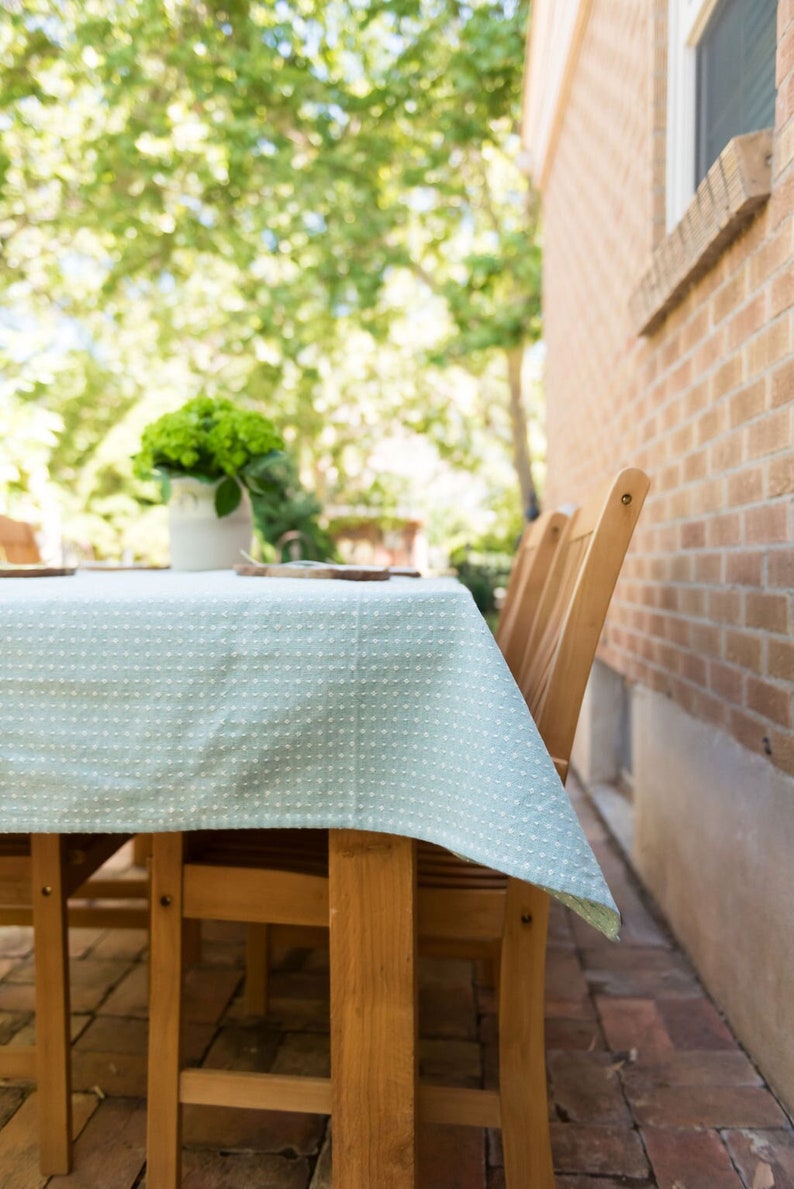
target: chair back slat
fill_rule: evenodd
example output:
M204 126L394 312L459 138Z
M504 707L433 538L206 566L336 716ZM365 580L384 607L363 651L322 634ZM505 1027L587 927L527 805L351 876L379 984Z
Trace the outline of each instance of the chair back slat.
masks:
M621 471L602 495L576 510L556 552L542 592L535 628L528 633L519 670L519 685L551 756L564 765L568 763L587 682L616 582L650 484L647 475L634 467Z
M15 564L35 564L41 561L41 557L33 528L28 522L14 520L5 516L0 516L0 559Z
M523 655L523 644L536 618L546 578L551 567L555 551L563 536L568 519L564 512L555 510L542 513L537 519L527 526L522 536L508 584L496 634L497 642L514 677L518 680L518 671Z

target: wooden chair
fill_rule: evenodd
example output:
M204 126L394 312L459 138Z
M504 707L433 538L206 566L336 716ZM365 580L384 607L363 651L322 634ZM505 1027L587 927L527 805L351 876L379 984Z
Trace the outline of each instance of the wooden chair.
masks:
M0 1077L33 1080L37 1085L38 1099L40 1171L44 1176L69 1173L71 1165L72 1141L70 1051L70 1008L67 935L67 900L117 850L123 839L116 835L60 835L54 834L0 835L0 917L3 923L27 923L32 918L34 935L36 1040L33 1046L0 1046Z
M41 561L40 553L33 528L28 522L19 521L0 515L0 559L15 564L35 564Z
M495 638L515 678L523 656L523 647L531 625L536 618L546 578L551 567L554 555L568 521L568 515L562 510L546 511L527 526L522 536L508 584Z
M323 1079L306 1079L303 1094L294 1080L247 1073L232 1082L228 1071L181 1070L180 1041L182 1009L180 944L183 920L199 918L255 920L287 926L324 926L328 918L328 831L300 830L156 836L153 863L148 1152L150 1189L175 1189L179 1183L181 1103L195 1102L328 1113L332 1099ZM554 1189L548 1124L544 1040L544 978L549 896L544 890L462 860L441 848L417 843L419 941L500 945L499 1044L499 1091L419 1085L418 1108L422 1121L502 1128L507 1189ZM526 646L516 652L521 687L562 777L566 775L580 705L614 586L648 488L648 478L638 470L622 471L605 494L573 515L559 542L539 596L528 579L528 567L514 597L537 601Z
M31 1046L0 1046L0 1076L36 1081L39 1098L40 1170L45 1175L68 1173L71 1163L71 1101L68 957L66 929L68 925L98 928L148 928L148 882L144 879L98 879L92 877L126 840L118 835L30 835L0 834L0 926L34 926L36 1044ZM0 556L14 564L37 564L42 560L32 525L0 515Z
M514 561L499 618L496 639L511 671L516 679L523 658L524 646L531 625L536 624L542 591L557 547L562 540L572 509L546 511L525 528ZM267 1013L270 953L273 946L306 945L321 947L327 944L327 933L315 930L310 934L294 928L259 923L248 925L246 951L246 979L244 987L244 1006L247 1015L263 1015ZM424 939L422 954L437 957L464 957L480 961L488 985L497 983L499 945L471 941L464 947L446 939Z

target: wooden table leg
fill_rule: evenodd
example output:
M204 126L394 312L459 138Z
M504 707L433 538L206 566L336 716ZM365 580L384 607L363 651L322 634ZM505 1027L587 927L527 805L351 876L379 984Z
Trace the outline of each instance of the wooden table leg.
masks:
M148 1065L147 1140L147 1189L176 1189L181 1183L181 1109L179 1099L179 1078L181 1065L182 983L183 977L182 904L183 890L182 879L183 835L179 833L154 834L153 843L151 902L152 907L149 1059Z
M59 834L32 834L31 840L35 978L36 1036L36 1073L39 1115L40 1153L40 1169L43 1174L66 1174L70 1171L72 1134L70 1051L70 1003L65 890L63 884L64 839Z
M330 833L330 890L331 1042L333 1145L333 1183L336 1189L415 1189L416 1183L416 865L414 840L385 834L333 829Z

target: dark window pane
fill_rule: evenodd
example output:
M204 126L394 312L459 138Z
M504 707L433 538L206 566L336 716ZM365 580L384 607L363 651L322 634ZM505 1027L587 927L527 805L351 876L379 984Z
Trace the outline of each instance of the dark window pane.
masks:
M776 21L777 0L721 0L712 16L698 46L697 73L696 182L700 181L733 136L772 126L774 122L775 85Z

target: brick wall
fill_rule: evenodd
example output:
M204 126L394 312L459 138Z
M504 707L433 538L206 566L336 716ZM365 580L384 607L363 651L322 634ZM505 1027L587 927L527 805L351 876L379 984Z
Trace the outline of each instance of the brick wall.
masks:
M627 677L668 696L695 717L717 725L785 771L794 773L792 698L794 675L794 502L794 0L779 0L778 90L772 196L762 212L650 338L637 339L627 303L663 231L666 0L594 0L544 194L549 483L547 505L579 497L622 464L640 465L650 473L653 484L611 610L600 658Z

